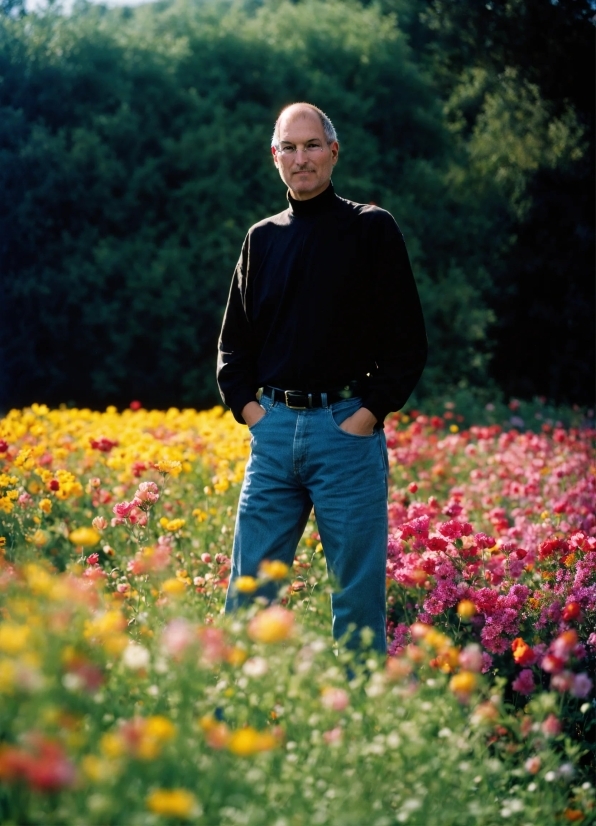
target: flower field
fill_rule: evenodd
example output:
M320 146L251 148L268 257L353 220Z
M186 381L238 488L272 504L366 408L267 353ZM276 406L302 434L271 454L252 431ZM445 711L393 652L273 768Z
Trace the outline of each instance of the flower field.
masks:
M450 409L440 416L394 414L385 424L390 460L390 540L387 572L389 657L358 656L330 639L329 581L314 516L309 523L291 571L280 563L264 565L258 580L242 578L238 587L250 594L263 581L277 581L280 599L273 607L258 602L232 618L221 613L229 571L236 502L251 438L223 409L148 411L133 403L128 411L51 410L41 405L10 412L0 423L0 816L2 824L137 824L194 823L209 826L392 826L396 824L472 826L596 823L594 665L596 661L596 466L594 429L545 421L538 432L498 424L466 427Z

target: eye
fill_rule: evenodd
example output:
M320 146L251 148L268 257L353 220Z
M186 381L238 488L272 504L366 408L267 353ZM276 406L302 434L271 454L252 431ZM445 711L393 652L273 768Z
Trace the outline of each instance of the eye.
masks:
M320 143L316 142L309 142L307 145L307 149L314 150L320 150L322 147Z
M281 147L279 151L283 154L291 154L295 151L295 147L291 145L286 145Z

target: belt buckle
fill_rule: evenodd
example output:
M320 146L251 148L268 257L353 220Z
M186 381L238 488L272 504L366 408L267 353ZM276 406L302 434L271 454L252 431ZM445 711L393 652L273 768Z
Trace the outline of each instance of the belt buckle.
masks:
M305 394L295 390L285 390L284 392L285 402L286 406L291 409L298 410L306 410L310 406L312 406L312 394ZM291 394L303 396L303 397L307 395L310 403L308 406L291 404L289 397Z

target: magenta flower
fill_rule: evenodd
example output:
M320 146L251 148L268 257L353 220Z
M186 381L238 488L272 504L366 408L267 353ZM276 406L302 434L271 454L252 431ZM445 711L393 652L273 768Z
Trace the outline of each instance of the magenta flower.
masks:
M523 669L515 680L513 681L512 686L514 690L521 694L526 695L532 694L536 687L533 674L530 669Z

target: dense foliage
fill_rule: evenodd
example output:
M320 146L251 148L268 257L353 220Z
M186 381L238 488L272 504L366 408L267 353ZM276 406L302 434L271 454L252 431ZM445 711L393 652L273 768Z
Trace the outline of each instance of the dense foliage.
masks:
M393 212L406 236L428 321L431 355L418 397L468 386L490 387L495 379L507 393L581 402L591 401L593 340L592 97L579 92L578 78L591 77L592 26L583 3L494 2L425 3L423 11L415 0L385 0L377 4L314 0L178 0L118 11L79 2L67 17L54 6L44 13L25 15L21 4L5 0L0 11L0 408L39 400L103 406L136 398L164 409L170 404L206 405L216 399L213 372L215 343L230 278L245 230L253 221L284 208L284 193L269 157L268 144L274 119L283 104L298 99L312 100L330 113L340 133L342 155L335 179L339 194L363 202L373 201ZM528 34L536 28L537 6L548 7L539 43Z
M229 572L234 516L250 434L223 411L55 410L36 404L0 419L0 818L4 824L151 824L188 822L213 826L392 826L396 824L458 826L593 823L595 814L594 761L595 705L593 679L596 656L596 481L593 451L595 432L577 420L564 429L542 409L539 432L521 433L509 424L466 427L456 407L431 417L395 415L386 424L391 469L388 580L390 657L367 654L364 663L330 639L329 583L315 520L309 521L292 570L280 562L264 565L259 578L279 583L281 605L254 605L230 619L221 613ZM257 589L260 580L243 576L237 584L247 594Z

